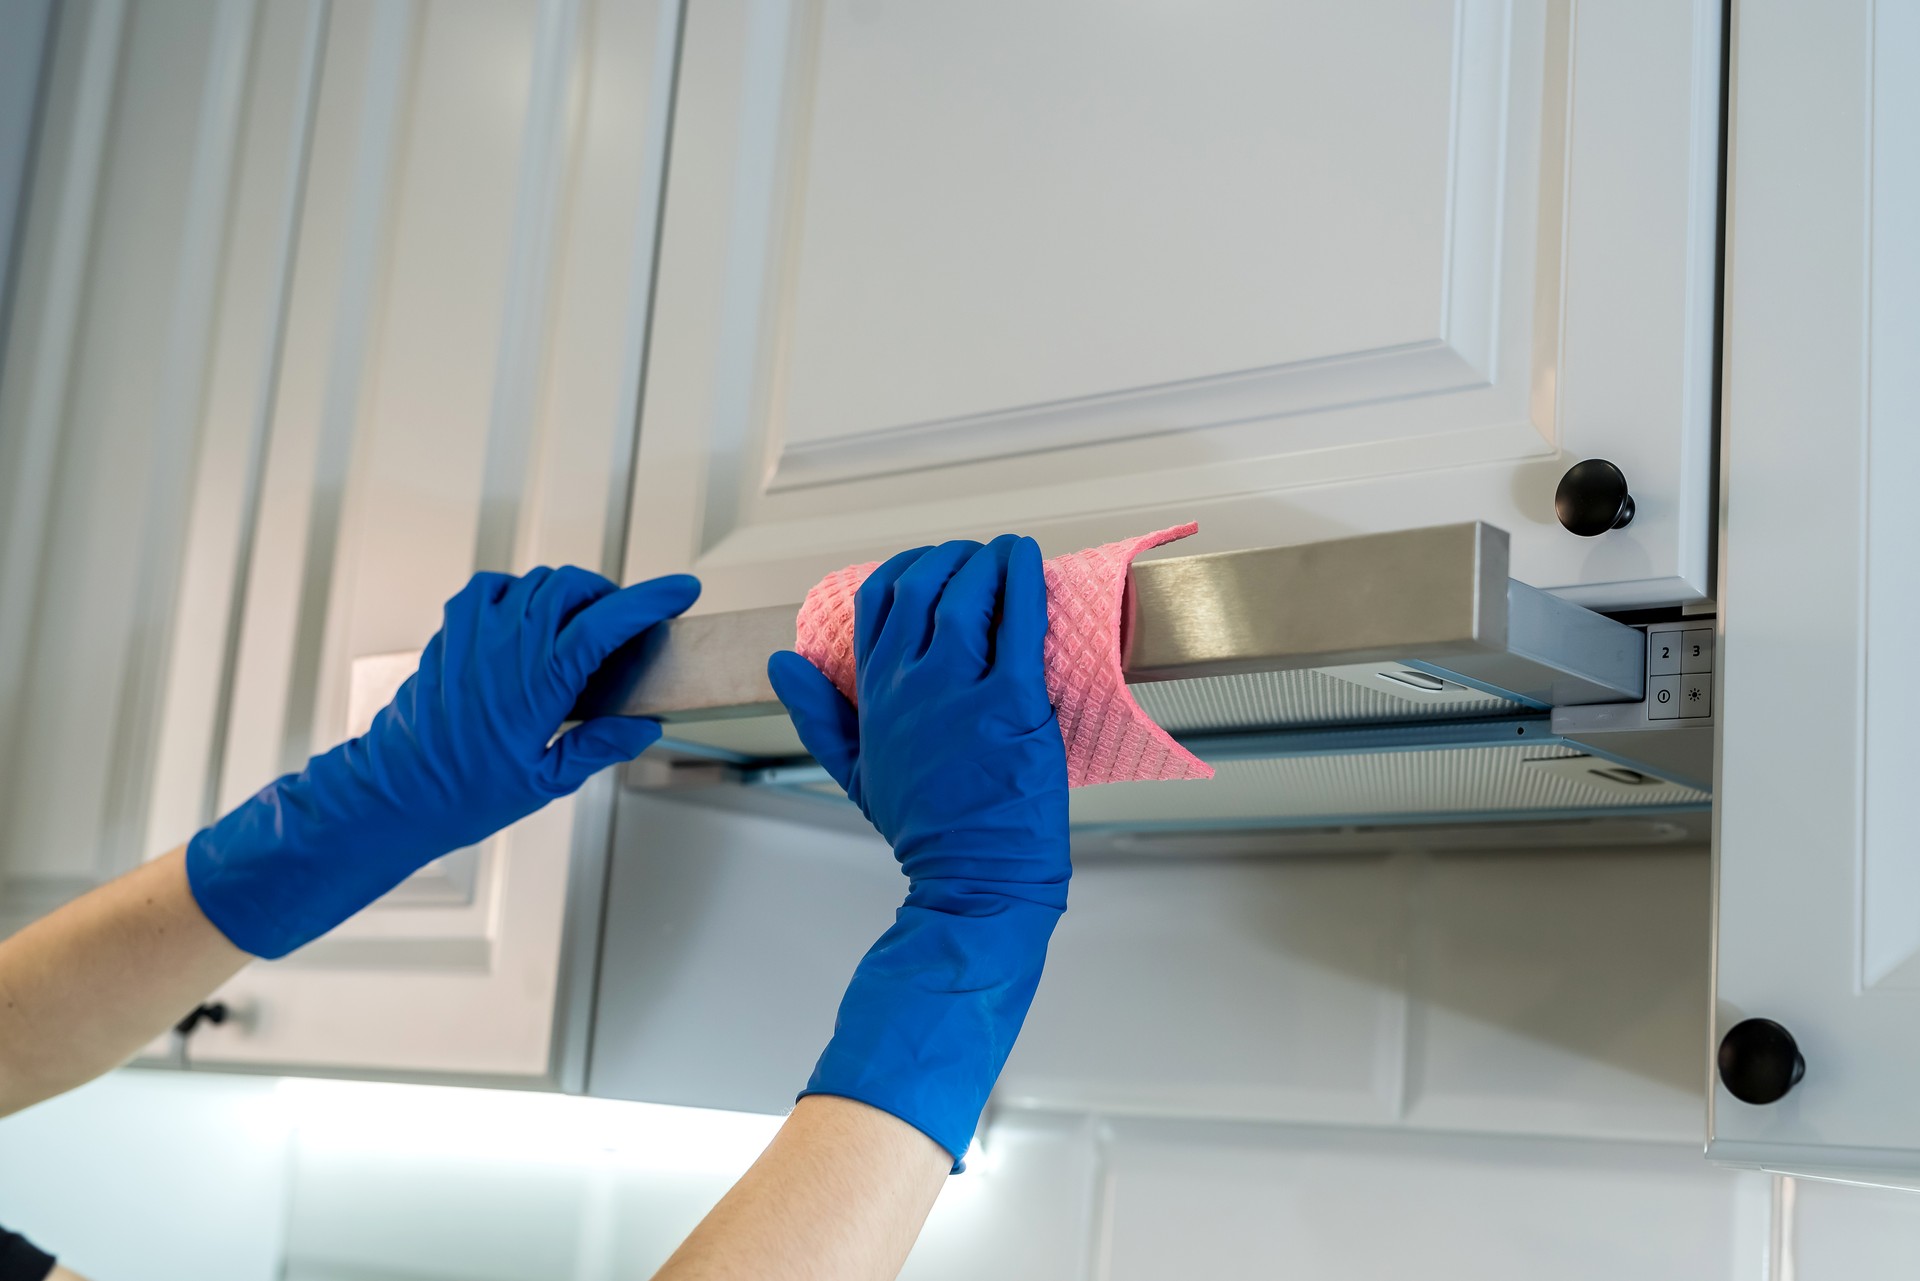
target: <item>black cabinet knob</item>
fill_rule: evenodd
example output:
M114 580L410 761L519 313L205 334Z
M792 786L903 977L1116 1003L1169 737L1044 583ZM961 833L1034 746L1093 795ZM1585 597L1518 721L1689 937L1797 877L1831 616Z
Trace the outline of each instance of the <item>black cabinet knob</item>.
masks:
M1768 1019L1755 1018L1742 1021L1729 1030L1719 1046L1717 1064L1721 1080L1734 1097L1750 1104L1772 1104L1785 1096L1804 1076L1805 1064L1794 1038L1782 1025Z
M217 1026L226 1022L230 1013L228 1006L223 1002L216 1001L199 1005L175 1025L174 1031L182 1037L189 1036L203 1023L209 1023Z
M1622 470L1605 459L1589 459L1576 464L1564 474L1555 493L1555 512L1560 523L1570 532L1583 537L1592 537L1627 526L1634 519L1635 505Z

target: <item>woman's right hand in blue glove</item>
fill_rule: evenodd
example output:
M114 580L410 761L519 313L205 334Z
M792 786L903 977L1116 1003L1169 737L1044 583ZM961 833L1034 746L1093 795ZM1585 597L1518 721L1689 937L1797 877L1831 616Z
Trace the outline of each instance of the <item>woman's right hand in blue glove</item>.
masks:
M893 926L864 957L842 1002L833 1038L803 1093L850 1097L890 1112L929 1135L959 1162L1031 1002L1054 924L1065 908L1069 874L1066 755L1043 675L1047 604L1041 554L1034 540L1007 535L984 546L964 540L902 553L876 569L857 593L855 614L856 708L810 662L790 651L773 655L768 674L806 746L889 841L908 878L908 894Z
M473 843L578 789L597 771L635 756L661 736L657 721L604 716L558 733L593 672L619 646L689 607L700 593L697 579L680 574L620 588L596 573L573 567L535 569L522 576L479 573L445 605L443 626L425 648L418 668L364 734L312 758L301 772L281 777L192 838L185 857L189 883L204 913L236 946L261 957L279 957L317 937L378 898L432 859Z

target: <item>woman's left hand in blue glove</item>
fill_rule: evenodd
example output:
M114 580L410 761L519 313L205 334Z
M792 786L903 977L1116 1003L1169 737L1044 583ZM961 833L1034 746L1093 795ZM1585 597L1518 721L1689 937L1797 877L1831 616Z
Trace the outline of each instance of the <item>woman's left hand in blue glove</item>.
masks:
M601 716L554 738L594 671L617 647L692 605L701 587L692 576L670 576L620 589L597 573L564 567L536 569L523 576L479 573L445 606L443 626L426 647L418 669L364 734L312 759L302 772L280 778L193 838L186 853L189 884L203 912L237 947L261 957L279 957L328 931L437 857L476 842L579 788L597 771L636 756L661 736L657 721Z

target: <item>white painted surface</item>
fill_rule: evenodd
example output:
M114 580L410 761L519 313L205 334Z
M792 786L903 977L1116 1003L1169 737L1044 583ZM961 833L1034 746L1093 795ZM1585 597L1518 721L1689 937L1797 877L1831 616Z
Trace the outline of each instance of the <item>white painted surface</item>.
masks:
M1416 894L1408 979L1413 996L1408 1075L1408 1120L1425 1128L1697 1141L1702 1123L1699 1040L1710 991L1705 930L1711 902L1707 862L1689 853L1619 850L1567 856L1549 851L1434 857Z
M253 405L265 445L257 523L205 524L194 546L210 610L241 596L228 731L216 788L221 809L349 733L350 676L356 658L421 647L439 626L441 605L476 570L565 563L614 570L624 496L607 479L628 470L657 206L674 6L594 0L387 4L341 0L328 13L300 197L298 237L286 250L285 327L265 352L264 399ZM570 868L578 858L590 883L604 845L605 785L553 806L478 848L476 874L412 886L285 962L252 967L222 992L246 1017L195 1036L195 1062L554 1079L567 1076L572 965L565 936ZM251 434L234 432L209 451L201 474L210 487L243 472ZM218 663L202 669L194 692L219 686Z
M286 264L297 234L306 133L324 36L324 5L309 3L270 6L262 13L248 68L249 95L236 158L236 175L197 443L196 472L183 534L185 542L172 634L166 652L165 682L143 849L150 855L177 845L205 821L222 713L221 673L227 650L236 557L231 552L245 534L252 477L249 473L274 385L287 284ZM211 547L227 548L227 555L208 554Z
M249 107L272 112L272 94L248 83L248 58L257 16L244 0L190 2L160 10L103 0L64 7L59 21L0 389L0 724L0 931L13 928L153 853L146 830L163 729L161 709L171 631L180 617L179 584L205 373L221 325L256 319L218 311L231 237L245 237L252 210L228 199L249 177L237 148Z
M15 237L23 214L43 75L54 11L51 0L14 0L0 10L0 341L5 339L6 301L17 265L14 255Z
M503 0L482 4L211 0L161 8L92 0L63 13L0 407L0 852L0 929L14 926L110 875L183 842L209 818L348 734L348 676L356 657L421 646L471 571L570 562L619 572L678 6L647 0ZM575 1079L567 939L569 871L579 857L591 888L604 850L606 785L581 801L552 807L479 851L477 877L383 905L290 962L251 969L222 992L243 1017L194 1038L197 1061Z
M1910 1089L1920 1058L1920 936L1913 907L1920 880L1913 842L1920 749L1910 727L1918 694L1909 656L1920 611L1920 528L1900 481L1912 473L1920 395L1911 357L1920 316L1920 260L1910 243L1920 192L1910 141L1920 127L1920 18L1910 5L1845 3L1818 11L1760 0L1741 5L1734 54L1726 390L1727 441L1719 798L1716 1035L1750 1015L1776 1019L1796 1036L1807 1062L1806 1079L1778 1104L1751 1107L1714 1088L1711 1155L1792 1170L1851 1169L1912 1177L1920 1168L1920 1119Z
M374 1094L357 1101L388 1121L378 1134L346 1114L346 1132L296 1122L286 1266L287 1281L404 1277L496 1281L548 1278L594 1281L650 1276L756 1155L776 1125L773 1119L552 1097L490 1100L384 1099ZM1098 1153L1091 1119L1019 1114L997 1130L993 1171L951 1179L903 1276L909 1281L954 1281L972 1277L1040 1281L1085 1275Z
M1599 1145L1278 1129L1184 1129L1145 1123L1117 1126L1107 1173L1107 1223L1098 1275L1105 1281L1152 1281L1172 1277L1284 1277L1304 1281L1390 1281L1411 1276L1486 1281L1614 1281L1618 1278L1746 1280L1763 1274L1766 1178L1711 1170L1683 1147Z
M265 1281L277 1277L287 1226L291 1146L272 1080L192 1077L176 1073L122 1072L0 1121L0 1223L27 1236L76 1272L99 1281L133 1277L154 1281Z
M1699 848L1469 854L1392 847L1378 855L1085 860L1076 870L1070 905L1050 948L1048 973L998 1088L1008 1105L1101 1113L1696 1142L1701 1128L1700 1048L1706 1032L1709 902L1705 855ZM856 961L889 924L905 885L884 844L636 794L621 803L589 1091L607 1097L774 1112L788 1108L830 1035L833 1013Z
M1792 1281L1889 1281L1912 1276L1920 1253L1920 1194L1910 1191L1854 1186L1810 1180L1787 1180L1792 1190L1787 1202L1793 1261Z
M1331 1281L1413 1276L1747 1281L1759 1277L1865 1281L1909 1275L1920 1246L1920 1195L1788 1181L1707 1166L1691 1146L1132 1119L1010 1111L999 1116L967 1173L949 1181L903 1274L907 1281L1130 1281L1134 1278L1282 1276ZM126 1072L0 1124L0 1214L92 1275L254 1281L587 1281L649 1276L767 1141L773 1119L520 1093L247 1078L185 1078Z
M1874 1281L1909 1276L1920 1251L1920 1194L1765 1176L1702 1163L1696 1146L1012 1112L999 1114L967 1173L949 1181L903 1274L907 1281L1114 1281L1285 1276L1313 1281L1368 1281L1372 1278L1645 1278L1649 1281ZM649 1275L764 1146L775 1119L514 1092L125 1072L0 1123L0 1222L24 1230L90 1275L250 1281L602 1281Z
M1218 3L1197 23L1185 9L1083 3L910 6L742 1L693 6L686 35L627 574L691 568L708 580L707 609L795 601L824 570L940 536L1028 528L1055 552L1197 517L1205 551L1479 518L1511 531L1518 576L1593 601L1648 603L1705 594L1719 46L1717 3L1445 4ZM1631 529L1582 541L1553 522L1551 491L1571 460L1611 456L1634 481L1640 514Z
M888 926L903 896L903 881L889 848L875 836L860 838L628 793L620 797L587 1090L606 1097L778 1113L790 1108L830 1035L841 994L858 960Z
M1049 973L1000 1087L1007 1099L1053 1106L1086 1105L1113 1112L1281 1118L1318 1117L1330 1123L1392 1124L1399 1115L1404 1046L1408 867L1403 860L1363 857L1285 861L1204 861L1080 866L1071 888L1071 903L1049 952Z

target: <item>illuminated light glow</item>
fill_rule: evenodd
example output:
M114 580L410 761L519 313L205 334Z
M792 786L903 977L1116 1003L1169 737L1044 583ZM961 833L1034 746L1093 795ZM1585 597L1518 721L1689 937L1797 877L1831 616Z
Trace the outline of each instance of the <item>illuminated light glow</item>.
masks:
M988 1142L987 1126L983 1123L975 1135L965 1155L965 1169L958 1178L964 1181L968 1175L988 1176L1001 1164L1001 1144Z
M740 1174L769 1143L783 1117L518 1091L290 1078L279 1082L273 1094L276 1107L304 1150L399 1153L488 1161L561 1165L598 1165L689 1174Z

